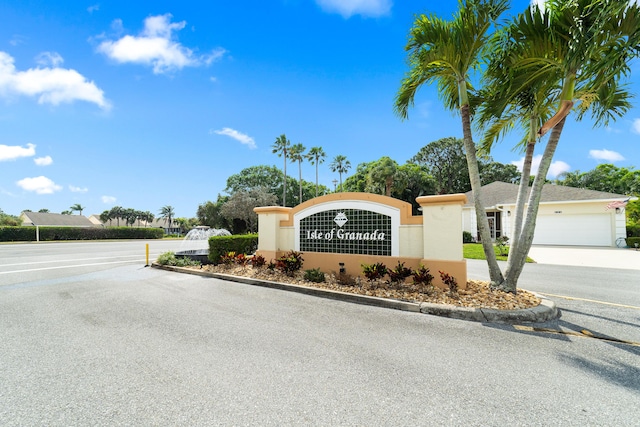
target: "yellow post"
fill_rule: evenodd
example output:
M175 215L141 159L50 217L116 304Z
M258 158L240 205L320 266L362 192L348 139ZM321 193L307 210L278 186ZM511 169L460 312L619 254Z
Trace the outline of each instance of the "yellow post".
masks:
M149 244L146 244L146 263L145 267L148 267L149 265Z

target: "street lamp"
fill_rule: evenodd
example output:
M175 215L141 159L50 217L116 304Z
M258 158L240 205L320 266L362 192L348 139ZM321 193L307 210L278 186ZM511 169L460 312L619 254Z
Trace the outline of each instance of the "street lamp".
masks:
M336 192L336 188L338 180L336 179L335 179L332 181L334 185L334 192Z

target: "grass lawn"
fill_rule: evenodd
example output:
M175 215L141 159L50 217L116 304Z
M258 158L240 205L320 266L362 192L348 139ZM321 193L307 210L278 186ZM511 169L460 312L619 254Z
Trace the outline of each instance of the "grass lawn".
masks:
M463 245L463 257L466 259L478 259L485 260L486 258L481 243L467 243ZM500 251L498 247L494 245L494 250L496 254L498 260L506 261L509 249L509 247L504 247L503 251L505 255L500 255ZM535 262L532 258L527 257L526 262L530 263Z

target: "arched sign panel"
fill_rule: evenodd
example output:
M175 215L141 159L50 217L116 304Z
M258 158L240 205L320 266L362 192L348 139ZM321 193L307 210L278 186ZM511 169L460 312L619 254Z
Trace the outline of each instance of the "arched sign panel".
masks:
M298 213L294 218L294 225L296 232L296 250L304 252L314 252L393 256L397 256L399 251L398 230L400 222L399 217L399 210L393 207L368 202L354 201L339 201L316 205Z

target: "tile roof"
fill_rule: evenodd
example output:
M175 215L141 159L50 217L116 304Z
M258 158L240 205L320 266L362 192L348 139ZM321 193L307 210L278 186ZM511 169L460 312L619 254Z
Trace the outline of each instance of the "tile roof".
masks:
M576 201L607 200L626 199L628 196L618 194L551 184L545 184L542 191L540 203L549 202L569 202ZM485 207L491 207L506 204L515 204L519 185L497 181L483 186L482 187L483 196ZM473 191L466 192L467 202L464 206L469 207L473 206L474 202Z

